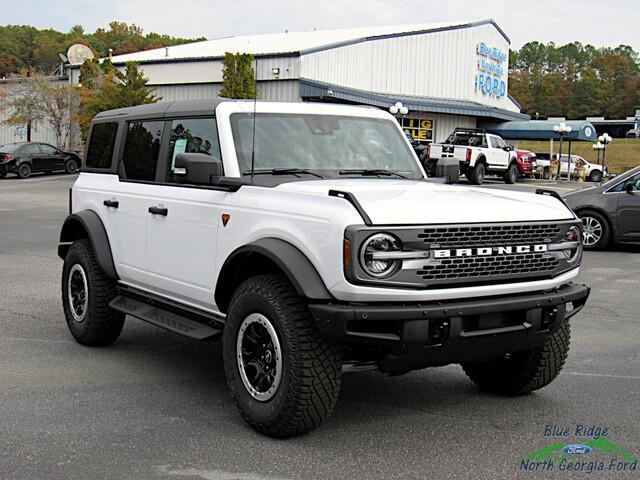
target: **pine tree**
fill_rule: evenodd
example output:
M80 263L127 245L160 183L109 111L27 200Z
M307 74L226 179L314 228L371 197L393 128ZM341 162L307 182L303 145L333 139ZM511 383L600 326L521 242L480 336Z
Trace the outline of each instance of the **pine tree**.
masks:
M223 83L219 95L222 97L236 99L252 99L257 98L257 94L255 76L255 72L253 67L254 57L252 54L232 53L226 51L223 63Z

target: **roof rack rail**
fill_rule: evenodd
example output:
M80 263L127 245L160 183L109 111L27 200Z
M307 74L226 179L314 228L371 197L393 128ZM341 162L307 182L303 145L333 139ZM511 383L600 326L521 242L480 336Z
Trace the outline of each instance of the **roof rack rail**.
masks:
M454 133L459 132L465 132L482 133L486 133L485 129L479 128L469 128L461 127L457 127L454 129Z

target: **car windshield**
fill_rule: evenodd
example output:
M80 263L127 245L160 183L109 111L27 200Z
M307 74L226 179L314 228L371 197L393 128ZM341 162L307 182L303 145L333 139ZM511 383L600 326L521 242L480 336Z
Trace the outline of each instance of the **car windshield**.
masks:
M319 176L323 177L377 175L392 178L422 178L423 176L411 149L399 128L392 121L384 119L327 115L259 113L255 117L254 172L283 174ZM239 167L242 175L250 175L254 135L254 114L232 114L231 121Z
M640 166L638 166L612 178L612 179L607 182L603 184L603 187L609 187L616 184L618 182L622 179L625 178L625 180L635 174L640 173Z
M17 150L23 145L20 144L9 144L1 146L0 147L0 153L9 154L13 153Z

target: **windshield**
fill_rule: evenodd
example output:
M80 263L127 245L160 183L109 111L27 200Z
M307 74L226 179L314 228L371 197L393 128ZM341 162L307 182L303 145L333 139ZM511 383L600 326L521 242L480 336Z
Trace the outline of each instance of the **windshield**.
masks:
M11 154L9 153L14 153L21 145L22 144L9 144L1 146L0 147L0 153Z
M621 180L622 179L626 179L637 173L640 173L640 166L638 166L620 174L614 177L610 180L603 184L603 187L610 187L610 186L615 184Z
M256 172L278 170L282 171L307 170L324 177L343 175L376 174L392 174L397 177L419 178L423 176L411 150L402 133L392 121L383 119L326 115L284 114L261 113L255 116L255 139L254 168ZM254 120L252 113L231 115L231 123L240 170L244 176L250 174L252 153Z

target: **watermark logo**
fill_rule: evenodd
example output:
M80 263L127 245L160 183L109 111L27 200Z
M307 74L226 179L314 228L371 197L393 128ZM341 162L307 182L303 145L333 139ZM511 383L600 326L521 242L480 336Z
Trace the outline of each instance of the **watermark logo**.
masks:
M570 444L565 446L562 450L565 453L571 455L581 455L588 454L592 452L592 448L590 446L577 444Z
M639 473L638 458L608 438L610 432L606 427L578 425L574 428L555 425L546 425L542 435L548 439L557 439L554 443L549 444L520 459L518 463L518 471L530 473L558 472L592 474L605 473L627 472ZM568 442L573 439L573 443Z

